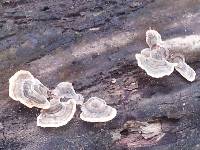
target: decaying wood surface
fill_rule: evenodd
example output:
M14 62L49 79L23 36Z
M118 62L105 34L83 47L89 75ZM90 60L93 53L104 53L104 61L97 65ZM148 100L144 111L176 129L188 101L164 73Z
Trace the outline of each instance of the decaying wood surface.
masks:
M200 17L200 0L89 0L0 0L0 108L0 149L55 150L59 149L75 150L79 149L92 150L111 149L115 150L130 149L156 149L160 150L189 149L200 149L200 68L200 63L197 61L190 65L194 68L197 74L196 81L189 83L176 72L169 76L159 79L151 78L137 66L134 55L147 46L145 42L145 31L150 27L159 31L164 39L200 33L200 27L199 23ZM86 99L92 96L103 98L112 106L118 110L117 118L107 123L87 123L80 120L80 107L73 120L65 126L58 128L41 128L36 126L36 119L40 110L35 108L30 109L8 97L8 80L16 71L21 69L28 70L48 87L53 88L61 81L68 81L72 82L76 90L84 95ZM151 125L153 133L144 136L150 129L140 127L144 125Z

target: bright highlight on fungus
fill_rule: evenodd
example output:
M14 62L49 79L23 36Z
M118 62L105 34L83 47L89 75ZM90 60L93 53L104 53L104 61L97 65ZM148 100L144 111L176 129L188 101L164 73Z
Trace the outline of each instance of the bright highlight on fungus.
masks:
M199 41L200 43L200 38L197 38L197 36L192 36L188 38L184 38L182 41L180 38L164 41L162 41L161 36L157 31L153 30L147 30L146 35L146 41L149 47L141 51L141 53L135 55L138 63L138 66L145 70L147 74L155 78L160 78L164 76L169 75L176 69L184 78L191 82L195 80L196 73L195 72L185 61L185 57L187 56L196 55L197 48L200 48Z
M111 107L112 106L108 106L104 100L97 97L91 97L88 101L83 104L81 108L82 112L80 115L80 118L85 121L88 122L106 122L111 120L115 117L117 113L116 109Z

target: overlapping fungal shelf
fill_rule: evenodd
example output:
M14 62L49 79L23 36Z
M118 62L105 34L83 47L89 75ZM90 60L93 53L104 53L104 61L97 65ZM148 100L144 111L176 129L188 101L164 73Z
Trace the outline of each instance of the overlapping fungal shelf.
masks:
M37 126L44 127L58 127L66 125L73 117L76 111L76 105L82 105L81 109L82 111L80 116L82 120L89 122L106 122L111 120L115 117L117 113L116 109L110 106L106 105L105 101L99 98L95 97L90 98L87 102L83 103L84 102L84 98L81 94L77 94L74 89L72 83L68 82L62 82L57 85L55 89L50 90L46 87L37 79L29 72L24 70L22 70L17 72L10 78L9 83L9 95L12 99L20 102L30 108L35 107L42 109L40 114L37 118Z
M187 53L189 53L190 52L189 56L193 54L194 55L196 55L197 51L199 51L200 46L199 45L200 38L197 37L195 38L192 36L186 40L181 41L180 38L175 40L162 41L161 36L157 31L153 30L147 30L146 35L146 41L149 47L149 49L147 48L141 51L141 53L135 55L139 67L146 71L147 74L155 78L160 78L164 76L169 75L174 71L174 69L178 71L184 78L191 82L195 80L196 72L186 63L185 58L185 54L188 58Z

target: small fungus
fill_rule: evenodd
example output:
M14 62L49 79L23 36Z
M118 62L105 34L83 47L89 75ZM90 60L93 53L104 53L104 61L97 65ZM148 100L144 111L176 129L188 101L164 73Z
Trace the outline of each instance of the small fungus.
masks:
M66 82L61 82L61 84L60 82L52 92L55 96L62 98L65 98L72 99L76 100L76 103L80 105L82 105L84 100L83 96L81 94L77 94L74 89L72 85L72 83Z
M147 29L146 36L146 42L151 49L152 47L157 45L158 44L162 42L161 35L155 30L150 30L152 29L148 30Z
M185 63L185 59L183 55L179 54L174 55L172 58L171 56L172 61L178 64L179 65L175 66L175 69L185 78L189 81L191 81L191 82L195 80L196 73L195 72L189 65Z
M19 101L23 104L30 108L35 107L41 108L44 109L48 109L50 106L50 104L48 100L47 101L48 95L48 93L49 89L42 84L38 79L34 78L32 74L30 72L23 70L21 70L17 72L9 79L9 96L14 100Z
M83 104L81 108L82 112L80 115L80 118L85 121L88 122L106 122L111 120L116 116L117 112L118 111L114 108L110 106L108 106L104 100L97 97L91 97L88 101Z
M66 102L60 102L60 99L52 99L50 102L50 107L49 109L45 109L41 110L41 114L37 117L37 126L44 127L59 127L67 124L73 117L75 113L76 109L76 101L72 99L71 99Z

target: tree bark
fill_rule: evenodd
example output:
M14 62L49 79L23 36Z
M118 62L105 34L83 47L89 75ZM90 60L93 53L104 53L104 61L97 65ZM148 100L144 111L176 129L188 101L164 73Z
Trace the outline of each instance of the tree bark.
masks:
M188 82L176 72L169 76L159 79L149 77L143 70L138 67L134 55L146 47L145 38L145 32L150 27L159 31L164 39L194 34L199 34L200 30L199 21L199 9L200 1L182 0L136 0L93 0L89 1L83 0L1 0L0 5L0 106L0 149L33 149L37 150L64 149L74 150L81 149L91 150L112 149L158 149L162 150L183 149L200 149L200 128L199 124L200 102L200 84L199 80L200 64L198 60L191 65L197 73L197 79L193 83ZM80 113L79 107L73 120L65 126L58 128L40 128L36 126L36 118L39 114L40 110L35 108L30 109L15 101L8 97L8 79L17 71L22 69L28 70L43 83L50 88L54 88L59 82L66 81L72 82L76 91L84 95L86 100L92 96L96 96L105 99L108 104L116 108L118 112L115 119L106 123L89 123L81 121L79 117ZM162 137L157 135L148 139L144 138L140 130L140 124L150 124L158 121L161 125ZM131 130L125 126L128 120L133 122Z

